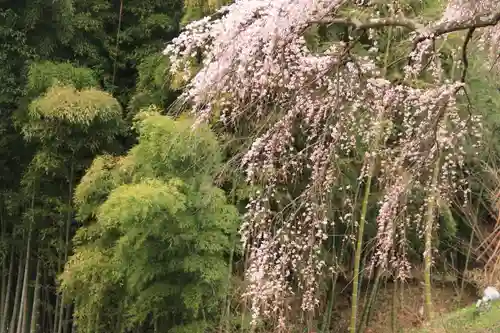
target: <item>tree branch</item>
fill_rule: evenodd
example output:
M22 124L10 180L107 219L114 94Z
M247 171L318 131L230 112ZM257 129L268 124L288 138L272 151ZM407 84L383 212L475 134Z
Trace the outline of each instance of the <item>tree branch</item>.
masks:
M427 32L431 34L427 36L422 35L416 38L415 43L422 41L429 38L433 38L444 35L450 33L465 30L475 29L485 27L493 26L497 25L500 21L500 9L498 11L486 13L482 13L465 20L449 21L442 22L438 24L430 26Z
M473 35L476 28L470 28L467 33L462 49L462 55L463 69L461 78L461 82L465 82L466 77L469 64L467 56L467 48L469 43L472 38Z
M451 21L447 21L436 23L432 23L426 26L415 20L403 17L391 18L374 18L362 21L354 18L325 18L321 20L312 22L311 23L321 24L338 25L342 24L350 26L358 30L382 28L391 26L402 27L417 33L414 43L416 44L430 38L435 38L453 32L497 25L500 21L500 10L492 12L484 13L479 14L467 19Z
M340 25L346 25L354 28L358 30L373 29L387 27L391 26L402 27L415 31L424 28L424 26L414 20L402 17L398 18L375 18L364 21L359 20L354 18L325 18L321 20L312 22L317 24Z

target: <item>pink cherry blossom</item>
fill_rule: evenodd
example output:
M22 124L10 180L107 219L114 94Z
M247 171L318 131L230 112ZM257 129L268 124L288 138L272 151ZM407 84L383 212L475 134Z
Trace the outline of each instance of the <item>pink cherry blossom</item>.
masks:
M250 184L264 185L250 200L241 230L242 241L248 252L249 264L246 273L248 285L245 295L250 298L255 321L260 316L276 318L280 330L285 325L293 297L300 297L303 311L314 311L318 304L318 284L322 276L337 269L323 259L323 245L332 227L339 223L357 227L357 212L337 216L329 211L331 195L341 189L342 175L338 165L342 160L363 152L364 163L359 179L361 183L368 175L373 165L377 165L377 186L385 190L376 220L378 231L372 265L380 265L404 280L410 269L407 254L407 231L412 229L423 232L423 215L432 197L446 203L457 191L467 191L467 183L460 175L464 166L466 139L479 139L481 119L462 110L457 104L465 85L458 77L448 77L433 43L435 39L446 38L446 33L465 29L473 17L486 11L490 16L499 7L496 1L451 0L438 22L418 22L418 18L403 18L402 4L395 0L387 6L395 15L385 18L372 1L322 0L237 0L211 17L191 23L164 51L170 57L172 74L183 73L187 83L183 97L201 122L217 116L228 127L240 121L267 125L264 132L257 136L241 161ZM351 51L356 40L332 42L329 48L320 54L308 49L303 33L316 22L344 23L367 29L375 41L378 27L395 26L413 30L409 36L408 65L404 69L404 80L397 84L385 78L376 44L367 55ZM282 188L308 176L307 185L285 212L273 209ZM477 36L484 50L499 49L499 29L489 16L480 22L490 22ZM362 10L369 19L365 22L358 22L343 16L346 8ZM413 84L423 71L431 75L424 87ZM200 54L204 57L199 70L192 76L193 58ZM432 176L438 157L440 162L438 183L433 185ZM298 131L306 142L296 142ZM354 207L347 197L344 205ZM419 208L409 209L411 203Z

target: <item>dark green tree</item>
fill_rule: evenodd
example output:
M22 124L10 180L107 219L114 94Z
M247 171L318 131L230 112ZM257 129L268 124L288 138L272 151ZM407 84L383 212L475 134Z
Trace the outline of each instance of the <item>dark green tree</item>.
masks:
M182 0L143 0L121 1L85 0L74 2L75 13L72 24L74 32L70 41L66 46L64 53L65 59L71 60L81 66L91 67L98 75L101 85L107 90L113 92L123 105L127 104L131 94L135 90L137 71L137 66L146 58L152 54L161 51L165 43L177 34L182 13Z
M70 241L75 228L73 206L73 190L82 174L97 153L114 152L116 145L116 137L124 131L121 104L109 94L94 88L95 80L91 70L74 67L66 63L60 64L44 62L31 65L28 75L25 100L16 115L16 123L25 141L20 143L20 150L26 149L31 155L26 157L29 162L21 172L22 176L9 199L3 198L3 217L8 223L2 223L2 236L10 238L7 255L8 260L3 261L3 278L8 276L11 281L9 287L2 285L2 316L1 329L20 333L40 331L58 333L67 332L72 311L71 307L61 302L55 283L70 250ZM17 275L10 268L6 274L7 268L13 265L20 268Z

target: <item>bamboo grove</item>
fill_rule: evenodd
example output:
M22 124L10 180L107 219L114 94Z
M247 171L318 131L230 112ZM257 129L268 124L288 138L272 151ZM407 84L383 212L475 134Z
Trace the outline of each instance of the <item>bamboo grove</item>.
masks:
M500 44L500 9L495 1L441 0L348 1L300 0L185 1L169 0L27 0L0 2L0 78L0 333L293 332L365 332L377 311L385 311L393 333L408 326L396 318L404 303L401 296L408 285L419 286L425 320L433 320L436 282L451 274L458 298L488 285L500 285L500 233L498 196L500 183L500 68L497 55ZM378 297L391 285L391 305L382 307Z

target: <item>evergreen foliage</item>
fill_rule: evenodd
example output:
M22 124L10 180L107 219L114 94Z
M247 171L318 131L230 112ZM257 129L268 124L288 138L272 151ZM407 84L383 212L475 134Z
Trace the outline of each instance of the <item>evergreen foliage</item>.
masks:
M95 327L100 327L95 332L114 329L117 333L127 328L162 326L165 331L205 332L207 326L213 326L226 289L227 256L231 249L230 236L235 234L239 219L236 209L228 203L224 193L212 185L213 176L221 164L220 151L216 138L206 127L191 132L192 123L189 119L176 120L156 114L149 114L138 120L139 142L124 158L105 156L97 158L75 191L78 216L88 224L77 232L75 253L69 260L62 278L62 288L76 300L76 319L79 332L86 332ZM118 311L111 314L102 313L95 323L97 313L104 310L112 298ZM124 323L120 329L107 326L114 322Z

